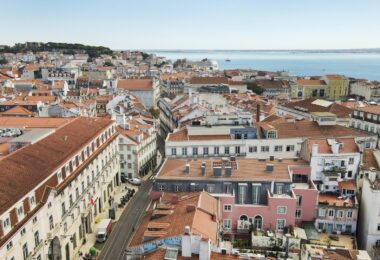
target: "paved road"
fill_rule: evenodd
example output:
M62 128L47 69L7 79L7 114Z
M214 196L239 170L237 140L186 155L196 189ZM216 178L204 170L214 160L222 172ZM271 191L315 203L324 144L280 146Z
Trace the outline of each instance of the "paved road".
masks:
M119 219L117 224L115 225L100 254L99 259L110 260L120 260L125 259L124 252L130 239L132 235L132 228L135 226L137 229L139 222L144 214L146 209L150 202L148 194L152 186L152 181L153 180L149 179L144 182L129 203L127 207L122 214Z

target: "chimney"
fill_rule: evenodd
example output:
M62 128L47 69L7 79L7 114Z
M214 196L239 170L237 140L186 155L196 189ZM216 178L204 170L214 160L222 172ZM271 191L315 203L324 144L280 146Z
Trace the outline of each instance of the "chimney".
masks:
M256 117L256 122L260 122L260 104L257 104Z
M195 210L195 205L190 204L186 206L186 210L188 213L196 211Z
M202 238L200 242L199 260L210 260L211 258L211 246L210 239L206 238Z
M221 177L222 173L222 168L219 166L215 166L214 165L213 170L214 177Z
M227 177L231 177L232 173L232 167L230 166L225 166L225 176Z
M190 173L190 165L188 162L185 166L185 173L188 174Z
M341 144L337 142L333 142L331 145L331 149L334 155L335 154L339 154L340 145Z
M318 144L313 144L312 149L312 155L317 155L318 153Z
M201 175L204 176L204 174L205 176L206 166L202 164L201 169Z
M266 164L266 171L271 173L271 171L272 173L274 169L274 165L272 164Z
M184 233L182 237L181 243L182 255L184 257L191 257L192 255L191 251L192 245L192 238L191 233L190 226L185 226Z

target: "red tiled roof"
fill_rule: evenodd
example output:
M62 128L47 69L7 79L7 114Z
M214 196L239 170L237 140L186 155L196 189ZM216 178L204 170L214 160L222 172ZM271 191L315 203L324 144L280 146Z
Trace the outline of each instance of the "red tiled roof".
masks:
M0 182L2 185L0 189L0 214L7 210L29 192L51 175L58 167L69 159L76 152L93 139L97 135L108 126L112 124L111 120L103 118L77 118L66 125L60 128L54 133L39 141L33 144L28 145L18 150L1 160L0 165L1 172L0 177Z
M4 112L0 112L0 115L9 115L14 116L18 115L31 116L35 114L31 111L27 109L22 106L15 106Z
M153 81L149 79L119 79L117 82L117 88L119 88L127 90L143 90L145 91L154 89L153 88Z

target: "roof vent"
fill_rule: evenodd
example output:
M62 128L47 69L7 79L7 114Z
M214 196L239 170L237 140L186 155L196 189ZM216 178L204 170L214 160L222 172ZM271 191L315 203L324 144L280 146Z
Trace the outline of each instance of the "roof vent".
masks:
M190 204L186 206L186 210L188 213L196 211L195 210L195 205Z
M269 172L273 172L274 168L274 165L272 164L266 164L266 171Z
M188 174L190 173L190 165L188 162L185 166L185 173Z

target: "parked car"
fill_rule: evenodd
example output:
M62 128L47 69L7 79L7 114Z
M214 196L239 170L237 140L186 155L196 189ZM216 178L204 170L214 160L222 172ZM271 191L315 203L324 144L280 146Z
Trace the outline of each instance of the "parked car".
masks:
M142 182L141 179L137 178L132 178L128 179L128 182L132 184L133 185L138 185L136 186L141 185Z

